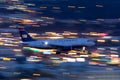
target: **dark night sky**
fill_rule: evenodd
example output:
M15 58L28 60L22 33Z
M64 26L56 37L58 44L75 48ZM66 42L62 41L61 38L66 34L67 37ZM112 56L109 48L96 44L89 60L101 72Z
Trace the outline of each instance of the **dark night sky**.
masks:
M34 7L38 7L40 10L40 6L47 6L48 8L44 10L41 10L39 11L44 13L37 16L42 16L46 16L53 17L58 20L75 20L84 19L91 20L95 20L99 18L110 19L116 19L120 18L120 9L119 11L120 5L120 0L25 0L25 3L34 3L37 5ZM120 29L120 24L115 24L116 27L108 27L110 26L114 26L114 24L110 25L102 24L103 25L89 24L70 24L57 22L53 25L45 26L38 28L40 29L36 28L32 29L33 32L39 32L52 31L63 32L64 30L67 31L71 31L75 32L75 31L79 32L90 31L107 32L111 32L115 34L119 35ZM9 14L13 13L13 11L9 11L3 10L1 8L1 13L8 14L9 12ZM51 8L55 6L58 6L62 8L57 12L57 10L54 10ZM75 6L77 7L74 9L70 9L66 6L70 6L68 5ZM87 8L83 9L78 9L79 6L84 6ZM101 8L96 7L96 5L103 5L103 7ZM28 30L30 30L29 28Z
M61 6L63 7L69 5L82 6L86 6L86 9L83 10L79 13L77 14L76 12L76 16L71 16L74 15L75 14L73 10L73 13L71 13L71 15L69 14L69 16L70 16L73 18L84 18L89 19L104 18L119 18L120 16L120 11L118 10L120 7L120 0L33 0L35 1L31 0L25 0L25 2L30 2L34 3L39 6L43 6L45 5L50 6L52 5L57 6ZM60 15L59 14L60 18L62 18L66 16L64 15L68 15L67 13L71 12L70 10L64 8L63 11L64 9L64 13ZM95 4L96 5L103 5L103 8L96 8Z
M100 18L109 19L113 19L120 18L120 9L119 11L120 5L120 0L25 0L25 2L34 3L39 7L42 6L48 6L48 10L47 8L44 12L45 13L40 16L42 16L46 15L51 17L55 17L57 19L76 19L74 20L81 19L94 20ZM119 29L119 24L114 27L115 28L108 27L109 25L108 26L107 24L107 28L106 25L90 25L85 24L77 25L73 25L73 27L69 26L67 26L60 24L56 24L56 25L48 27L47 30L55 31L56 30L60 31L64 30L83 31L89 30L92 31L106 31L108 32L113 31L117 32L118 35ZM54 7L52 6L59 6L63 8L61 8L62 12L60 13L58 13L52 12L50 7ZM67 5L72 5L77 7L80 6L84 6L87 8L83 9L74 9L76 10L66 8L66 6L69 6ZM101 8L96 7L96 5L103 5L103 7ZM41 30L46 30L46 28L44 27L42 27ZM58 26L57 30L55 27L55 26ZM98 29L99 26L99 30Z

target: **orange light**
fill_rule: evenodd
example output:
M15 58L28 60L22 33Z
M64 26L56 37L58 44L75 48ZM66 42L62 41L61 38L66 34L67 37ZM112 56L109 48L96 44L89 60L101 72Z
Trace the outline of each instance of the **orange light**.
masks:
M97 40L97 42L105 43L104 42L106 41L104 40Z
M111 40L111 42L119 42L119 40Z

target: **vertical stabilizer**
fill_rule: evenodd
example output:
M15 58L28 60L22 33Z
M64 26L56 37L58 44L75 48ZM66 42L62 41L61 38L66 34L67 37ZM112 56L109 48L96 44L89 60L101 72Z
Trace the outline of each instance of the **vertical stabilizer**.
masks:
M20 27L18 28L19 30L20 36L23 42L34 41L36 40L32 38L24 28L25 27Z

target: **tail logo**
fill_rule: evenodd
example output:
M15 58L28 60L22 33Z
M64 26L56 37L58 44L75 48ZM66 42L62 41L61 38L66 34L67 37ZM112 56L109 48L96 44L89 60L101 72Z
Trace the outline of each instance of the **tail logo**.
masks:
M25 34L22 35L23 38L27 38L28 36Z

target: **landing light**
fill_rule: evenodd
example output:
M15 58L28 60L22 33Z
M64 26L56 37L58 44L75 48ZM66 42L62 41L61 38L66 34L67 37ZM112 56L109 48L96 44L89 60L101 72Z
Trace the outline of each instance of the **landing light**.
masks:
M44 42L45 45L48 45L48 42Z

